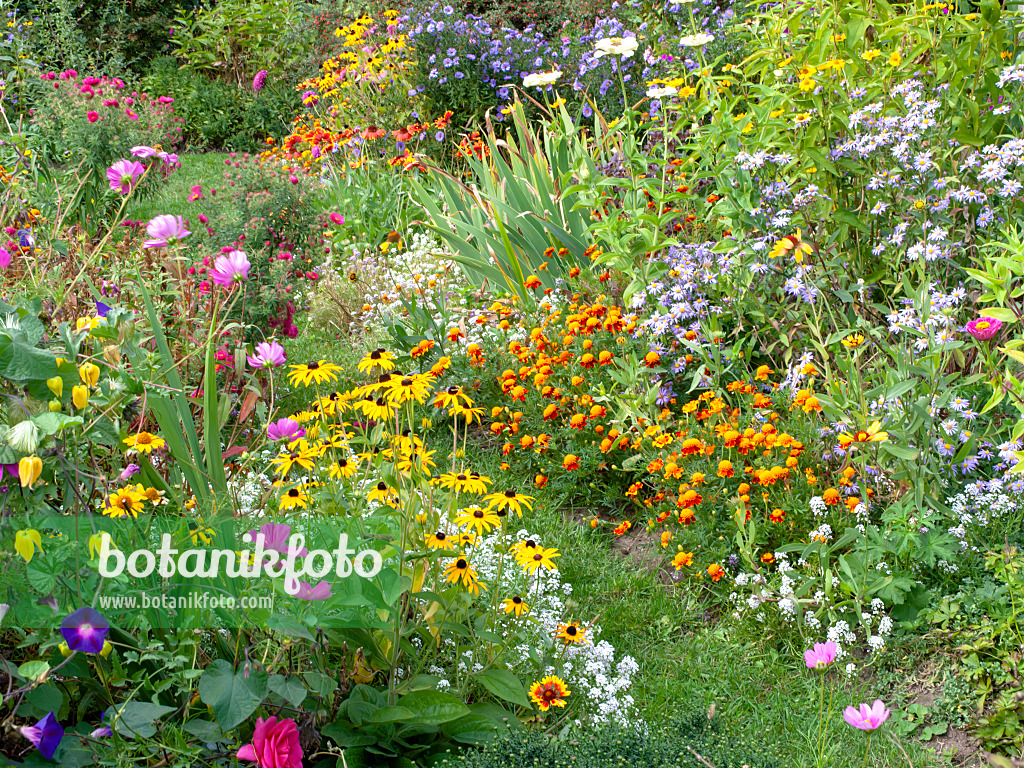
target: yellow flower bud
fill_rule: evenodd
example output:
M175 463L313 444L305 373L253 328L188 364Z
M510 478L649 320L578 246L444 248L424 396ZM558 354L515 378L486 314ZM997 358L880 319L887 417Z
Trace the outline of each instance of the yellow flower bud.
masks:
M110 642L105 640L99 655L104 658L108 658L112 652L113 648Z
M104 347L103 353L106 360L111 363L111 365L116 367L120 365L121 359L121 353L118 345L109 345Z
M71 656L72 652L66 642L62 642L59 647L60 652L63 657L67 658Z
M19 462L19 475L21 487L31 487L38 479L41 474L42 468L42 460L37 456L23 457Z
M49 412L60 412L62 408L62 402L58 399L54 399L49 402Z
M82 382L91 387L95 386L98 381L100 373L99 367L92 363L86 363L78 368Z
M58 376L47 379L46 383L51 392L58 398L62 397L63 389L63 379Z
M38 531L33 529L20 530L15 533L15 550L26 562L30 562L34 555L37 548L42 553L41 537Z
M84 409L88 403L89 391L88 387L84 385L76 385L72 391L72 400L76 409Z

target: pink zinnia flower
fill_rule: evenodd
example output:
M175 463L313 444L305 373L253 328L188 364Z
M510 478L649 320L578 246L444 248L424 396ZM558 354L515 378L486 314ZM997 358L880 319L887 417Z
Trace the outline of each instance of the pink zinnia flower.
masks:
M298 729L294 720L271 717L266 720L258 717L253 738L253 743L242 747L235 756L240 760L254 761L259 768L302 768L303 751L300 744Z
M191 189L188 201L194 201L203 198L202 188L201 184L199 185L194 185Z
M144 242L143 247L148 248L168 247L192 233L185 228L183 217L169 214L155 216L146 226L146 230L151 239Z
M121 159L113 164L107 171L107 177L110 183L110 188L123 194L127 194L145 171L145 167L136 161Z
M247 356L247 361L250 366L254 368L264 368L268 369L282 365L286 362L286 356L285 351L282 345L275 341L257 343L255 354L251 356Z
M218 256L214 263L214 269L209 272L214 283L221 285L228 286L245 281L251 265L245 253L239 250L234 250L225 255Z
M817 669L826 666L834 661L838 651L838 647L834 641L829 641L825 643L816 643L812 649L805 650L804 655L806 666L811 669Z
M980 341L987 341L993 338L999 331L1002 325L1002 321L991 317L983 316L966 324L966 330L976 339Z
M87 114L87 119L89 123L94 123L98 121L100 116L99 116L98 112L93 111L89 111Z
M344 223L344 217L339 214L333 211L329 216L330 221L335 224L340 225Z
M883 724L890 717L890 712L881 701L876 699L870 707L865 703L860 704L859 710L850 705L844 711L844 720L853 727L863 730L873 731Z

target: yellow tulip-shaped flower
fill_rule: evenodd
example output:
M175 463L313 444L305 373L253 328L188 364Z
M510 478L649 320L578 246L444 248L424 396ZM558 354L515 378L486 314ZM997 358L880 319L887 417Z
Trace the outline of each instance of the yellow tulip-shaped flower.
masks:
M26 487L30 488L38 479L41 474L42 468L42 460L37 456L29 456L21 459L18 464L19 470L19 476L21 487Z
M88 403L89 393L89 388L85 385L77 385L73 387L72 396L73 405L78 409L84 409Z
M37 548L42 553L41 537L38 531L34 529L26 529L15 532L15 550L26 562L30 562L34 555Z
M100 371L99 367L92 363L86 363L78 368L82 382L90 387L94 387L98 382Z

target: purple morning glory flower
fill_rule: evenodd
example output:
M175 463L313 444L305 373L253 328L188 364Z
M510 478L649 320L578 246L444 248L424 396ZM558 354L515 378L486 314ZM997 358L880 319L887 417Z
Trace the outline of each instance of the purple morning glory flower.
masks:
M64 729L56 719L54 713L50 712L34 726L25 726L20 729L21 734L32 743L35 748L47 759L52 759L64 735Z
M66 617L61 624L61 632L70 650L96 654L102 650L106 637L109 632L109 623L99 612L90 607L83 607Z
M95 301L96 307L97 316L102 317L106 317L112 307L100 301Z

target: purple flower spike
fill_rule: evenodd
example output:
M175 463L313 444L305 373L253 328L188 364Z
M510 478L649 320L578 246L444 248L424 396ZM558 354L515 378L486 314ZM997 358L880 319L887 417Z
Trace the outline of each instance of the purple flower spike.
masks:
M56 719L54 713L50 712L34 726L25 726L20 729L21 734L32 743L45 759L52 759L64 735L64 729Z
M106 637L109 632L109 623L99 612L90 607L83 607L66 617L61 624L61 632L70 650L86 653L97 654L102 650Z

